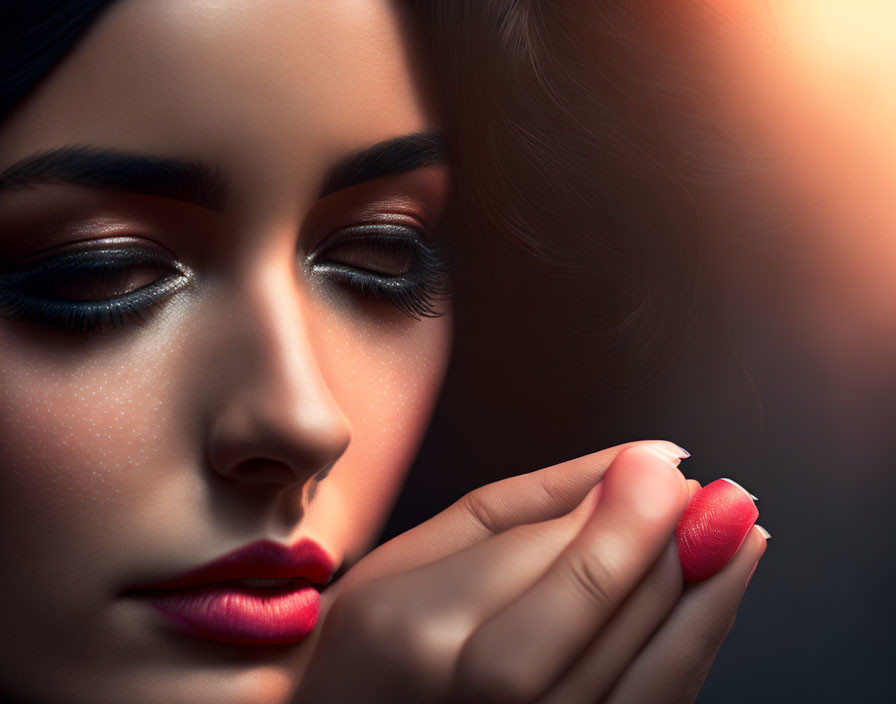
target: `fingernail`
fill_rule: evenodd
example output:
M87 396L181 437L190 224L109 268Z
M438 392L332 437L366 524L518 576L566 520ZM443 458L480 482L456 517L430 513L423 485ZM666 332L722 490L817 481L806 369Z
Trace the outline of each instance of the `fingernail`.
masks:
M666 462L676 467L680 466L681 459L678 455L670 451L661 445L652 444L648 444L643 447L652 454Z
M648 447L654 448L668 455L677 465L681 459L685 459L691 456L689 452L683 448L675 444L668 441L655 441L647 444Z
M722 478L722 480L726 481L732 484L740 489L750 497L753 501L757 501L760 499L748 491L741 485L729 478Z
M771 539L771 535L765 528L758 524L754 524L755 526L763 536L763 537L767 540Z

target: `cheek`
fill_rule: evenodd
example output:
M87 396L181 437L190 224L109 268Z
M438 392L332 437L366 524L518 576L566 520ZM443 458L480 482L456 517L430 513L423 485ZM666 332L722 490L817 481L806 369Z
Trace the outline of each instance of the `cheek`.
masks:
M3 360L0 387L0 481L4 519L4 550L17 552L37 569L44 563L49 571L63 571L66 559L82 559L86 551L96 558L96 566L101 572L104 551L131 516L134 500L150 483L149 460L155 460L164 421L166 389L159 367L164 365L131 349L118 355L86 353L81 341L67 339L65 363L42 355L40 345L30 345L0 336L0 356Z
M326 534L339 536L349 558L360 556L366 550L388 515L421 442L440 391L450 356L453 324L450 312L438 318L427 318L386 331L367 326L359 337L359 328L332 326L339 331L332 339L336 344L332 355L322 355L321 363L334 396L351 423L352 439L348 449L321 485L311 509L315 524L326 524Z
M3 652L3 679L13 681L22 675L17 669L40 670L73 677L101 662L113 662L124 631L120 612L109 606L121 585L122 569L146 554L144 548L156 542L166 546L164 522L144 520L150 488L161 472L173 472L170 404L173 391L163 380L171 358L152 358L149 337L128 336L119 343L101 335L90 341L63 335L50 344L7 329L0 325L0 511L2 515L0 562L9 567L0 586L0 621L17 648Z

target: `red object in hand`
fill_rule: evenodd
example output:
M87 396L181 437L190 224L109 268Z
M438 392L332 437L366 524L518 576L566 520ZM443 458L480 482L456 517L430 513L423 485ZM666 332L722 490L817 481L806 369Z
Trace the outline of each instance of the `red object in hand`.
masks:
M758 517L758 510L750 494L739 485L729 479L719 479L703 487L694 495L685 509L676 530L676 541L684 579L690 582L706 579L721 569L735 554Z

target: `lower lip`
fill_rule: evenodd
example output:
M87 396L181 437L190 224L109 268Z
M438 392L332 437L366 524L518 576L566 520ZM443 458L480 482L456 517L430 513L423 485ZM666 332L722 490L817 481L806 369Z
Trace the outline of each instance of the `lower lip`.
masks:
M155 610L177 625L195 634L214 640L231 643L258 645L289 644L302 640L312 631L318 619L320 604L320 594L308 581L300 580L290 587L276 590L232 584L217 584L173 591L157 592L149 599Z

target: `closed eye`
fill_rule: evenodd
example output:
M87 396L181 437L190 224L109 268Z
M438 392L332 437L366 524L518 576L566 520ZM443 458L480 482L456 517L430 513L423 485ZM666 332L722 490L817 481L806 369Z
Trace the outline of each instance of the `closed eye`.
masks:
M128 319L140 322L143 314L189 283L191 276L187 269L156 249L139 246L128 246L125 237L107 243L96 242L86 249L73 250L47 257L14 271L0 274L0 315L15 320L25 320L46 326L70 329L75 332L87 332L108 327L119 327Z
M369 238L351 239L327 250L325 261L347 265L381 274L397 276L407 274L413 266L415 245L406 238Z
M389 302L411 317L436 317L445 313L436 309L435 302L452 297L449 275L450 265L444 253L432 243L424 240L414 228L402 225L380 223L376 224L353 226L339 231L330 238L332 242L321 252L311 257L310 264L315 273L331 277L362 295Z

